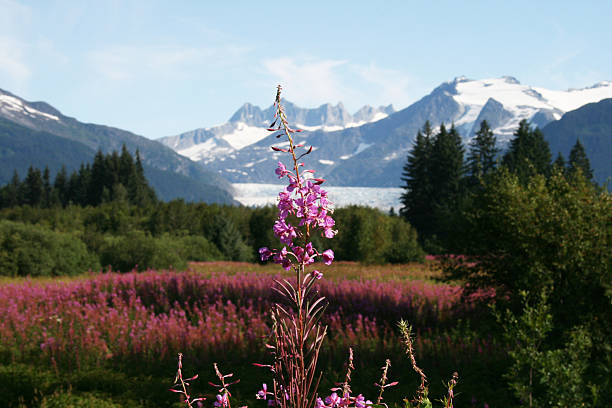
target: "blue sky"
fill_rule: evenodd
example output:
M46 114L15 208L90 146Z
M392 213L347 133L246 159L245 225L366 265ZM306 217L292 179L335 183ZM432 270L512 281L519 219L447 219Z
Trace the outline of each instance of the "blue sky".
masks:
M612 78L612 23L612 1L600 1L348 1L267 2L263 1L30 1L0 0L0 87L31 101L43 100L78 120L120 127L153 138L223 123L246 101L265 107L272 103L276 84L283 83L286 99L306 108L341 101L352 113L364 105L394 104L399 110L421 98L439 84L461 75L476 79L512 75L525 84L556 89L579 88Z

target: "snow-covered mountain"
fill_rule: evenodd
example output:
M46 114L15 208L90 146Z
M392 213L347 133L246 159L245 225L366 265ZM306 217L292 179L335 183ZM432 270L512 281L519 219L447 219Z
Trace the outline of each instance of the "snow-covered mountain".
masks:
M472 138L481 121L486 119L503 146L509 140L521 120L527 119L534 125L541 127L552 121L560 119L564 113L589 103L612 97L612 82L601 82L588 88L557 91L523 85L511 77L476 80L460 77L442 84L420 100L402 110L391 113L384 108L374 109L365 108L353 115L348 115L342 106L325 105L313 110L302 110L287 102L286 109L290 123L305 130L298 141L317 147L309 157L309 162L317 171L317 175L328 179L331 185L394 187L400 186L402 168L417 132L428 119L433 126L454 123L466 143ZM279 142L263 129L274 115L271 107L263 111L253 105L244 105L227 124L210 129L192 131L182 135L166 138L162 142L184 155L201 162L233 182L242 183L254 182L271 183L275 181L274 166L281 156L270 151L270 146Z
M264 110L247 102L233 115L227 123L210 128L202 128L183 133L179 135L161 138L157 140L170 147L182 155L207 164L232 155L238 151L256 143L269 135L266 130L274 114L273 105ZM313 109L301 108L286 100L284 104L287 115L292 119L292 123L307 131L314 131L321 130L329 132L358 126L383 119L394 112L392 105L378 107L364 106L352 116L340 102L336 106L325 104Z
M486 119L496 134L502 141L510 138L521 120L527 119L534 125L541 127L552 121L560 119L565 112L574 110L588 103L597 102L606 98L612 97L612 82L601 82L591 87L580 89L571 89L564 91L558 91L524 85L512 77L504 77L495 79L477 80L470 80L463 77L455 79L450 85L452 98L463 108L454 122L465 137L470 137L477 129L481 121Z

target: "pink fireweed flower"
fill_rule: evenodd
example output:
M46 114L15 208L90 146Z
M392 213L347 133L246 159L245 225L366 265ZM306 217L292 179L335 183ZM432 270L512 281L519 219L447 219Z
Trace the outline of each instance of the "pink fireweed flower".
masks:
M288 224L283 220L277 220L273 228L275 234L283 244L290 245L292 244L293 239L297 237L297 233L294 227Z
M321 254L323 258L323 262L327 265L331 265L332 261L333 262L334 257L334 253L331 249L327 249L329 250L326 250Z
M313 277L313 278L317 279L317 280L322 278L324 274L317 270L313 270L311 273Z
M219 394L216 396L216 400L213 405L216 407L227 407L229 403L228 396L227 392L223 394Z
M369 400L365 400L364 396L361 394L360 394L356 397L355 402L355 407L358 408L364 408L367 406L373 405L371 404L373 403Z
M318 397L316 400L315 404L315 408L328 408L323 401L322 398Z
M262 384L262 388L261 390L257 392L256 397L258 399L266 399L267 395L271 395L272 393L267 391L267 384L265 383Z
M279 161L277 169L276 168L275 173L280 177L278 177L279 179L290 173L286 168L286 167L283 163Z
M274 253L266 247L263 247L259 249L259 253L260 255L261 261L265 261L269 259Z
M341 401L341 399L337 394L336 392L333 392L330 396L326 397L325 402L328 406L333 408L338 406Z

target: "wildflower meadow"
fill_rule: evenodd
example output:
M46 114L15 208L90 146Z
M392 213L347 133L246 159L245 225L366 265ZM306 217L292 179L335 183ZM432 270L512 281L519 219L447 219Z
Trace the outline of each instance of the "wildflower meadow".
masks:
M334 264L334 250L316 248L337 235L333 206L314 171L305 168L302 161L313 149L293 140L300 130L291 129L281 103L280 86L276 98L276 114L269 130L287 139L272 148L275 156L288 155L290 167L279 161L275 174L289 183L279 194L277 219L271 227L281 247L259 249L261 261L270 261L278 266L237 263L194 263L188 271L162 270L92 273L65 280L18 278L0 284L0 358L0 391L7 406L198 406L356 407L394 405L427 407L433 403L449 408L459 400L465 406L486 406L500 396L499 387L491 375L505 358L505 346L490 336L475 335L469 322L482 315L480 301L494 295L486 289L466 294L460 285L438 282L431 271L435 263L396 267L389 273L378 267L359 266L360 273L351 272L357 264Z

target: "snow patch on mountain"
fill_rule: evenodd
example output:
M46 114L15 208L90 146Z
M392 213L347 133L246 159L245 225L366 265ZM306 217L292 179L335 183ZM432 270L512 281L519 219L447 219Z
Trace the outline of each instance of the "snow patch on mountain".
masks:
M480 121L481 112L491 98L502 106L497 109L502 109L510 114L503 119L498 116L499 122L492 125L494 133L499 137L501 142L507 142L512 136L520 121L524 119L529 120L535 125L542 126L552 120L557 120L566 112L592 102L598 102L603 99L612 97L612 82L602 82L588 88L557 91L523 85L515 78L506 76L501 78L494 78L479 80L471 80L461 76L448 84L454 88L449 94L460 106L460 111L454 122L457 127L464 131L463 138L469 140L477 129Z
M234 149L238 150L255 143L270 135L268 131L261 127L250 126L242 122L238 122L234 131L233 132L222 136L222 138L230 144Z
M61 120L57 116L42 112L24 104L23 101L15 97L6 94L0 93L0 110L8 116L15 116L14 112L23 115L34 117L38 116L47 119L57 121Z

